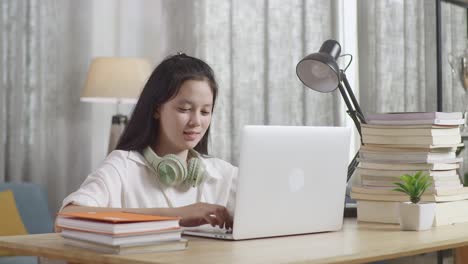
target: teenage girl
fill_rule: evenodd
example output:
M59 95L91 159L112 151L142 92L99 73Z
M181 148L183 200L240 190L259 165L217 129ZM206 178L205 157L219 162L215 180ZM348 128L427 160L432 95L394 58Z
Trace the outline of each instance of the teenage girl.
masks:
M153 71L142 92L127 126L115 150L108 155L99 168L88 176L78 190L72 193L64 199L61 211L98 211L121 210L167 216L180 216L180 226L195 226L206 224L228 228L232 227L232 215L237 173L237 168L222 160L208 156L207 149L210 125L218 89L212 69L202 60L182 54L178 54L167 58Z

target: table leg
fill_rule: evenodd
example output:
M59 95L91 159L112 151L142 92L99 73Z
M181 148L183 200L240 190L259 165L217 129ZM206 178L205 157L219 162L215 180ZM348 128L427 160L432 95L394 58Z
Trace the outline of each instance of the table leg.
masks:
M465 247L460 247L455 249L455 263L457 264L468 263L468 246L463 246Z

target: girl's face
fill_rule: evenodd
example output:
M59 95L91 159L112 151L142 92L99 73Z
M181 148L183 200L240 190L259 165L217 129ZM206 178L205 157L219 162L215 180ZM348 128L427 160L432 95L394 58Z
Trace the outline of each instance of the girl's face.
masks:
M212 116L213 94L211 89L207 81L189 80L183 83L179 90L178 94L173 98L161 106L157 111L154 116L159 122L159 129L158 148L167 152L177 153L189 149L193 149L200 141L206 132L210 124Z

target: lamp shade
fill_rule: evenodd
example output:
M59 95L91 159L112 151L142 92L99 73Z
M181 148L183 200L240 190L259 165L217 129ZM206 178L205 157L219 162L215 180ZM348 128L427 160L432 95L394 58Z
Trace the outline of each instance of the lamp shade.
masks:
M296 73L303 84L312 89L319 92L330 92L335 90L338 86L341 80L340 77L340 70L337 64L336 60L339 56L341 51L341 46L336 40L327 40L322 45L318 53L311 54L305 57L297 64Z
M92 60L85 85L82 92L81 101L89 102L128 103L135 103L140 93L152 71L152 67L147 60L139 58L105 57L100 57Z

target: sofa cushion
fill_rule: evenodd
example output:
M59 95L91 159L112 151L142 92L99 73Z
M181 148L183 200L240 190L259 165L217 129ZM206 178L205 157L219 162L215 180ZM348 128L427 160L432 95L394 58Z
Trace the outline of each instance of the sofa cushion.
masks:
M28 233L23 223L16 205L13 192L10 190L6 190L1 192L0 193L0 211L2 215L0 218L0 236L23 235L28 234ZM0 251L0 256L6 255L6 252Z

